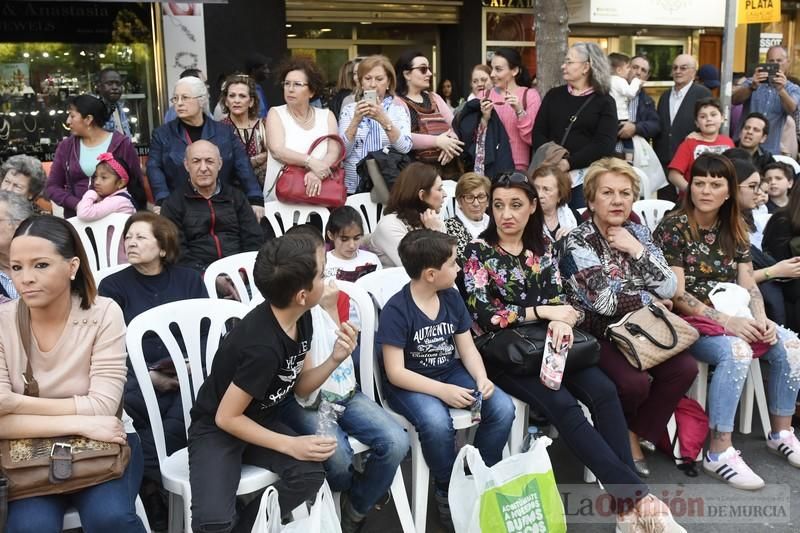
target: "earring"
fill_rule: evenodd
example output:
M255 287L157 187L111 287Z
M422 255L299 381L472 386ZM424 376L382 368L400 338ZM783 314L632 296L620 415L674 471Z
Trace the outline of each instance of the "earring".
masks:
M75 275L71 275L70 278L70 280L74 281L76 276Z
M166 256L166 252L164 251L162 251L159 253L160 257L164 257Z

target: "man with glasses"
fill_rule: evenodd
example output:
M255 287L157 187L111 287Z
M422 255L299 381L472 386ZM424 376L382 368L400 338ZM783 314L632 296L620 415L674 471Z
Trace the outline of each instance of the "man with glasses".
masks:
M654 149L663 167L667 168L681 142L695 129L695 118L694 114L695 104L699 99L711 97L710 91L702 85L693 83L697 67L696 59L687 53L676 56L672 64L672 76L674 83L673 88L660 96L657 108L661 129L660 133L654 138ZM673 187L664 187L657 192L659 198L677 201L677 190Z
M768 49L767 56L767 63L776 64L778 70L772 76L766 69L756 68L752 78L748 79L732 93L732 104L745 104L745 112L756 112L763 113L769 121L769 130L771 134L764 143L764 149L774 154L781 154L780 142L781 136L787 117L794 115L800 103L800 86L788 80L786 75L789 71L789 60L787 50L781 46L773 46Z

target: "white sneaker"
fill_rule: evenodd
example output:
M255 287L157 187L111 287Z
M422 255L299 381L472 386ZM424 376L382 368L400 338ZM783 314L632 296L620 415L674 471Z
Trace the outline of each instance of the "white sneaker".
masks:
M794 427L789 430L785 430L781 431L779 440L768 437L767 444L769 451L786 458L791 465L800 469L800 443L794 432Z
M765 486L764 480L754 473L744 461L741 457L740 452L733 447L729 447L726 451L722 453L717 461L711 461L706 453L704 456L703 468L707 474L711 476L726 482L736 488L744 490L756 490Z

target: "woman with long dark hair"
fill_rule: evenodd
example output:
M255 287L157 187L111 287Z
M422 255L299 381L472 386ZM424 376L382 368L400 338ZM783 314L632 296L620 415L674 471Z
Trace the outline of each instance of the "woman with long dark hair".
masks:
M691 178L683 206L663 219L654 233L654 241L659 244L668 263L677 276L678 287L673 300L676 312L692 317L701 316L716 325L704 331L690 349L691 354L700 361L716 366L709 389L707 410L711 435L709 449L704 456L703 467L707 473L739 489L755 490L764 486L764 480L752 471L733 446L731 438L735 414L755 349L763 353L762 358L770 363L767 397L771 424L767 445L770 450L785 457L792 466L800 467L800 445L791 426L800 380L800 342L794 333L766 318L764 302L754 280L748 233L738 202L739 188L734 167L727 157L704 153L696 159L691 169ZM735 283L749 292L749 316L742 316L733 309L715 309L709 294L720 283Z
M490 222L480 239L470 243L465 250L466 261L463 267L465 299L479 333L513 327L526 322L545 321L551 329L555 346L563 339L571 340L573 326L581 319L582 313L567 303L556 258L550 240L543 234L543 219L536 191L524 174L513 172L501 175L492 185L490 197ZM486 368L490 379L509 394L529 404L547 417L580 461L593 471L616 502L618 529L642 527L636 531L686 531L674 522L667 507L652 494L636 473L628 441L627 427L615 386L598 367L593 366L564 375L561 389L553 390L542 384L538 376L512 374L486 361ZM592 412L594 426L587 421L577 400L587 405Z
M118 132L106 132L103 127L109 117L109 112L102 100L92 95L79 95L69 101L67 123L72 134L60 142L57 148L47 181L45 189L48 199L64 208L64 218L75 217L77 205L89 187L91 177L98 163L97 157L102 153L109 152L126 163L130 171L128 189L137 209L143 209L147 204L141 177L141 169L136 151L128 137Z
M56 438L73 435L130 447L130 460L121 478L99 483L70 494L24 498L8 503L7 532L60 532L62 528L65 509L76 507L85 531L113 531L121 533L144 533L144 527L135 512L135 501L143 470L141 445L130 421L117 418L126 379L125 323L119 306L111 299L98 296L85 252L75 229L65 219L49 216L27 218L16 230L10 249L12 280L22 298L0 307L0 320L6 326L0 329L0 431L1 439ZM39 396L26 395L26 367L32 368Z

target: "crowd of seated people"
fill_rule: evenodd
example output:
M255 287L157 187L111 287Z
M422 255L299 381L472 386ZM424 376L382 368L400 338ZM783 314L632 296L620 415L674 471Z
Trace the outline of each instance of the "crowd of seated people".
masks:
M734 415L754 356L769 363L767 449L800 468L800 444L792 426L800 384L800 341L796 335L800 280L800 194L790 167L771 161L761 166L751 151L694 150L697 145L732 145L718 142L720 104L700 97L694 109L699 131L677 145L670 178L681 190L681 199L652 232L631 212L643 186L638 173L615 148L617 125L609 62L596 45L578 42L569 49L563 69L565 85L538 96L516 50L500 49L492 59L489 79L473 83L474 97L455 110L433 91L431 64L422 53L407 51L394 65L384 56L365 56L353 68L353 101L342 105L340 115L312 104L325 86L319 66L305 58L286 59L277 70L286 105L272 106L264 120L255 116L260 103L255 81L242 74L228 77L220 102L228 117L218 123L208 113L208 89L202 80L191 75L176 82L172 99L176 117L155 130L145 175L127 133L106 128L113 111L102 99L84 94L69 101L69 136L60 143L47 178L37 159L14 156L0 166L0 311L5 326L0 333L0 438L54 437L68 433L131 446L132 458L122 477L64 496L10 501L8 531L57 531L66 508L75 507L86 530L144 531L132 504L139 494L155 530L166 529L166 500L144 397L125 355L124 327L143 312L169 302L208 297L240 298L227 276L216 277L216 293L209 295L202 277L213 262L244 252L257 252L250 287L264 298L223 340L185 425L177 377L167 369L168 351L154 336L146 338L144 351L164 426L168 454L188 446L193 531L250 531L260 501L236 501L241 463L274 471L284 522L298 505L313 500L324 479L343 497L342 531L358 531L389 487L410 446L407 434L383 408L361 393L353 377L360 353L358 312L331 280L354 281L375 270L401 266L412 280L390 299L378 316L377 339L387 404L415 426L435 487L434 498L442 525L453 527L447 492L457 449L448 408L469 408L478 390L484 399L474 443L489 466L500 461L515 418L512 396L549 421L579 461L592 471L613 499L621 531L683 531L643 479L652 475L643 450L661 437L673 412L698 375L698 363L714 366L706 407L711 437L701 465L706 473L738 489L757 490L767 483L743 459L732 441ZM302 166L305 195L316 197L341 157L348 195L361 185L360 161L381 150L405 157L376 226L368 233L360 211L350 206L332 207L326 228L299 223L282 237L271 237L264 220L284 165ZM571 344L576 327L599 340L599 362L565 376L559 391L545 386L536 375L519 375L482 358L473 337L534 322L546 324L555 338ZM633 367L607 335L607 326L656 301L699 327L699 339L686 350L645 371ZM64 217L99 223L111 212L130 215L121 233L127 266L96 284L88 250L69 221L45 213L47 200L64 208ZM709 294L720 283L738 284L750 297L744 313L715 308ZM316 435L317 409L323 399L347 406L334 437ZM23 342L28 333L34 340L28 356L40 386L40 398L25 396ZM570 124L564 152L549 153L542 165L529 168L535 149L560 140ZM348 436L371 448L367 460L356 470ZM329 139L310 151L313 141L328 134L341 137L345 154ZM452 333L443 337L420 334L435 324ZM446 180L455 180L455 198L447 198ZM74 364L52 365L54 354ZM127 414L115 416L123 399Z

